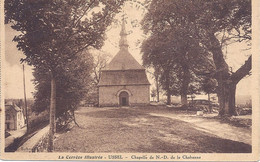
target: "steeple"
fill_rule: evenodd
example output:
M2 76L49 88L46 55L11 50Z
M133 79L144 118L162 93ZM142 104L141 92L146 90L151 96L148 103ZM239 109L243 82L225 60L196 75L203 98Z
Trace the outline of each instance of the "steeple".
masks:
M120 34L121 37L119 43L120 50L124 48L124 49L128 49L128 45L129 47L127 40L127 35L125 27L125 20L123 17L122 24L122 28Z
M121 36L119 43L120 49L118 52L110 62L103 70L104 71L110 71L133 70L145 70L145 68L141 66L129 52L128 49L129 46L127 40L127 33L125 27L125 18L123 18L122 23L122 28L120 34L120 38Z

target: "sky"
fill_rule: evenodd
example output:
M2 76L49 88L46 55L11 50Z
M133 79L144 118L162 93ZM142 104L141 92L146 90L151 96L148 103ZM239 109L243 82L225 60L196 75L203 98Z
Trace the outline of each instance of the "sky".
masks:
M120 36L119 35L121 28L121 21L124 14L126 21L126 28L128 35L129 51L140 64L142 64L142 56L140 51L140 47L141 43L146 37L141 29L140 21L141 21L145 13L145 11L142 6L137 5L131 2L127 2L124 6L123 12L116 15L115 20L116 20L107 30L106 35L106 39L103 46L101 50L106 53L112 56L115 56L119 50L119 46L118 45ZM15 42L12 42L13 37L20 33L11 29L10 25L5 25L6 42L5 43L5 78L4 80L5 98L23 98L23 88L22 65L19 60L24 57L23 53L17 50ZM228 46L224 51L224 53L227 53L226 58L227 63L231 67L233 71L237 70L243 64L250 54L250 50L243 50L247 48L244 43L235 43ZM25 65L26 89L26 94L28 99L33 97L32 93L35 91L33 83L32 67ZM237 88L237 95L250 95L250 90L251 76L243 79L238 83ZM153 88L154 82L148 73L148 77Z
M24 58L24 54L20 51L18 51L16 47L17 43L12 41L12 40L16 34L17 36L19 33L11 28L10 25L5 25L5 56L4 69L5 67L4 74L4 84L5 98L12 98L19 99L24 97L23 78L23 73L22 64L21 64L19 59ZM34 90L34 86L32 81L33 77L32 72L32 67L25 64L25 78L26 92L26 96L27 98L31 98L33 97L32 93L36 90Z

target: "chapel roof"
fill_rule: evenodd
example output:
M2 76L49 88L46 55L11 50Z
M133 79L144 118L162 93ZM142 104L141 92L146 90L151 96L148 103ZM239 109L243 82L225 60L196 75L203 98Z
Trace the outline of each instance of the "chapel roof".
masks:
M127 35L125 27L125 21L123 21L122 28L120 34L121 37L119 43L120 50L119 51L111 61L104 69L105 70L133 70L142 69L144 70L145 68L140 65L133 56L129 53L128 48L129 46L127 40Z
M98 85L101 86L109 86L130 85L150 85L150 84L147 78L146 74L144 70L127 70L125 71L102 71L101 77L100 81Z
M119 49L119 51L111 61L101 72L101 77L98 86L127 85L150 85L145 72L145 68L141 66L129 52L128 50L127 35L125 28L125 24L123 20L122 29L120 33L121 38L119 42L120 51Z
M120 49L120 50L107 66L103 69L106 70L135 70L140 69L144 70L145 68L141 66L129 52L128 50L124 49Z

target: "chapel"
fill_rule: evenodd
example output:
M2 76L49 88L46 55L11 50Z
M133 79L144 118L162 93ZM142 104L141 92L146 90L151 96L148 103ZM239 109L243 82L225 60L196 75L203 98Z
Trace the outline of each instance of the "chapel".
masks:
M120 35L119 47L120 47L119 51L114 57L111 61L101 72L101 76L100 81L98 85L99 95L99 106L130 106L145 105L149 104L150 100L150 84L148 80L146 75L145 68L141 66L129 52L128 49L129 46L127 40L127 33L125 27L125 22L123 21L121 30Z

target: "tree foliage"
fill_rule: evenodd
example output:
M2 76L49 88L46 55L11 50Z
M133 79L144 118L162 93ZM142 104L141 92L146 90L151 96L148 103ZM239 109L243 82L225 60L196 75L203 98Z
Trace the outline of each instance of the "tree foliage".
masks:
M213 64L215 68L215 72L205 71L204 74L215 78L218 82L217 91L221 108L220 115L230 114L229 115L234 114L235 90L236 85L245 75L249 74L251 67L251 55L242 67L233 74L229 71L229 67L225 60L222 50L223 46L226 45L229 40L242 41L247 41L250 46L251 34L251 0L217 0L213 1L209 0L204 1L200 0L185 1L179 0L171 1L157 0L159 1L151 0L148 11L144 18L143 27L146 33L150 33L151 37L167 37L171 31L175 31L180 34L183 38L180 37L176 40L181 42L179 44L186 45L182 40L194 40L195 49L201 49L208 53L212 54ZM179 34L177 34L169 36L173 39ZM158 58L163 55L161 53L157 52L159 54ZM157 35L153 35L153 33L157 33ZM218 37L222 34L222 38ZM163 43L166 41L162 41L159 43Z
M213 93L216 91L217 81L215 79L211 78L205 78L202 82L202 88L201 86L202 91L203 91L208 94Z
M61 93L68 90L61 87L73 88L81 85L76 85L77 76L72 76L81 74L75 66L82 66L82 69L84 69L84 61L80 64L76 63L79 59L78 53L82 53L86 48L90 47L99 48L103 45L103 41L106 28L111 22L114 15L118 12L123 1L105 1L96 1L98 0L84 1L79 0L73 1L47 0L28 1L30 0L7 0L5 3L5 9L6 23L12 23L12 28L22 33L13 39L18 43L17 48L23 51L26 56L26 58L22 60L35 67L34 75L36 78L35 82L37 86L36 102L40 111L47 108L48 98L50 91L50 83L45 83L50 81L50 73L58 82L58 91ZM72 69L76 73L67 73ZM70 103L72 98L65 101ZM67 98L71 98L69 94ZM77 98L76 94L73 98ZM86 57L81 54L81 57ZM75 85L70 85L72 83Z
M56 117L58 118L65 114L71 110L75 110L78 105L79 105L80 101L84 100L89 91L91 84L91 79L92 81L91 75L93 64L93 59L91 55L86 50L75 57L75 59L66 64L66 67L60 71L56 76L57 80L57 102ZM50 100L50 94L51 94L50 90L51 84L50 80L51 80L50 76L46 69L34 68L33 77L34 75L34 82L36 91L34 95L35 102L33 109L36 112L41 112L45 110L49 110Z
M82 0L70 0L66 1L60 0L37 0L33 1L29 0L5 0L5 18L6 23L12 23L11 27L16 30L22 33L13 39L18 43L17 48L23 52L26 57L22 60L33 66L37 69L37 72L42 70L46 73L49 73L51 85L50 96L50 127L48 151L53 151L53 140L55 129L55 115L57 98L60 86L66 83L61 79L65 79L67 84L69 84L74 81L71 73L66 73L67 65L74 61L79 53L90 47L99 48L103 45L104 37L106 28L110 25L114 16L119 10L124 0L92 0L88 1ZM77 87L73 82L73 86L68 88L73 88ZM74 102L69 98L68 102Z
M200 72L210 72L214 71L214 67L212 61L212 55L207 51L203 47L199 46L199 42L190 34L190 29L186 28L181 28L168 25L164 25L166 26L161 26L153 30L149 30L151 35L148 39L144 41L142 46L143 58L144 64L148 66L151 65L155 66L159 66L163 69L163 73L161 78L161 82L165 90L172 95L181 95L183 99L182 102L183 104L187 104L187 94L192 91L190 90L195 88L194 84L191 88L191 82L200 76L195 75ZM143 21L143 27L146 28L146 24L150 21L146 16Z
M103 39L107 26L109 26L115 13L119 11L119 7L122 3L122 1L104 0L99 1L97 0L84 1L80 0L72 1L48 0L39 0L35 1L23 0L7 0L5 3L5 8L6 22L12 22L12 28L23 33L13 39L18 42L17 46L19 50L22 50L27 57L23 60L36 67L41 67L43 66L53 71L69 61L71 59L78 53L91 46L99 49L103 44Z
M101 70L105 68L108 63L108 62L111 57L112 56L108 54L101 51L96 51L98 52L93 53L94 62L93 71L93 79L95 84L97 85L99 83L101 75Z

